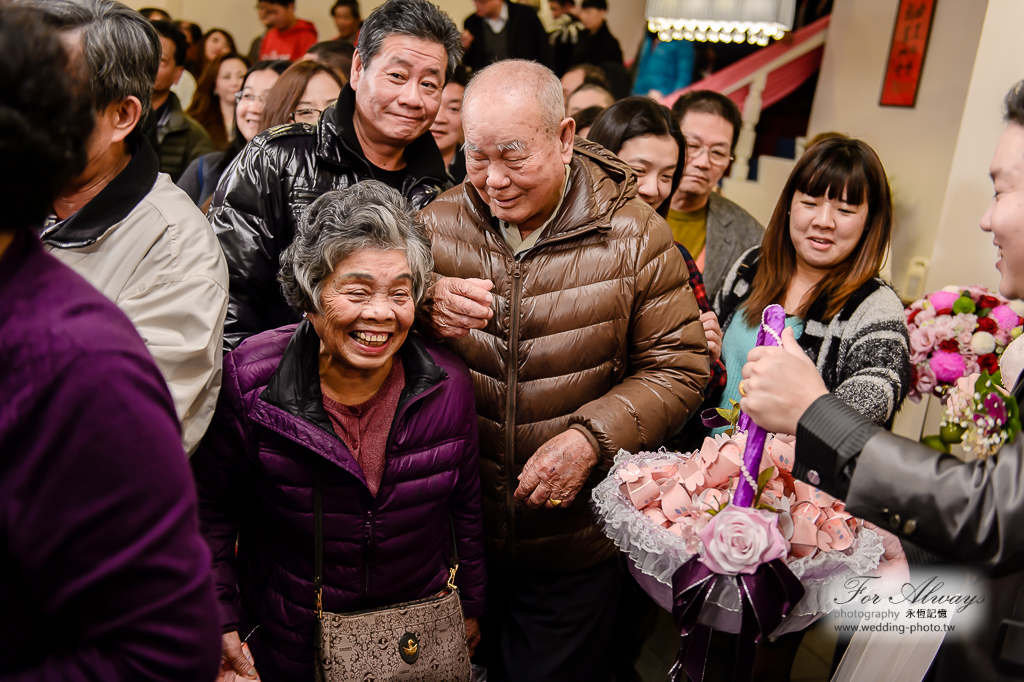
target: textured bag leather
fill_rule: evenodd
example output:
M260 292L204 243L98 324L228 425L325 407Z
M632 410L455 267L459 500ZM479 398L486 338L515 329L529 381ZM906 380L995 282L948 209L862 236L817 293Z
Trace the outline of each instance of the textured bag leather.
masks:
M320 462L316 459L313 466L315 546L314 569L315 611L319 619L314 670L315 682L470 682L472 674L463 613L454 579L458 566L454 530L452 534L452 557L448 586L435 596L388 607L335 615L322 610L322 488Z
M354 680L380 682L394 680L422 682L470 682L471 674L464 619L457 590L446 590L437 596L386 608L346 614L323 613L320 618L320 634L316 672L317 682L348 682Z

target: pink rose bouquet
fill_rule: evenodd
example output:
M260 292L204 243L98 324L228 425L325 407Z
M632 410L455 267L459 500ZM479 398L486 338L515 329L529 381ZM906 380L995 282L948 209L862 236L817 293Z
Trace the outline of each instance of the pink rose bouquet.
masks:
M916 402L929 393L942 397L963 377L983 371L994 374L999 369L999 358L1006 346L1021 334L1024 323L1024 304L1018 301L1010 301L978 284L963 288L954 286L946 287L912 303L905 311L909 334L912 371L909 397Z
M686 547L690 554L701 554L703 562L716 572L731 574L752 572L760 564L779 558L793 559L811 557L820 552L849 549L861 523L845 511L844 504L820 490L793 478L792 469L795 456L795 438L775 435L767 440L761 459L754 510L729 504L740 477L740 462L746 443L746 432L731 436L723 434L705 440L701 450L677 459L653 459L642 465L627 460L615 472L621 494L650 522L686 540ZM741 565L750 570L736 570L741 554L751 560ZM717 516L729 510L730 523L718 522ZM727 529L736 533L730 541L720 539ZM708 546L708 538L717 537L715 551ZM751 516L750 520L740 523L736 514ZM786 550L776 556L779 546Z

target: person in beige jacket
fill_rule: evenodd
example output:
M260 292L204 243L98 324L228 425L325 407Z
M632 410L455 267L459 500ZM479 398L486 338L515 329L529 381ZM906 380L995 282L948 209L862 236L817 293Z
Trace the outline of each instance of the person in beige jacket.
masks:
M421 315L425 332L444 338L472 373L477 404L485 530L489 568L483 647L495 679L600 681L608 678L607 654L621 574L615 546L601 531L588 504L591 488L606 475L620 447L632 452L657 449L700 404L709 373L708 347L686 266L663 219L638 197L633 170L602 147L574 137L575 121L565 117L560 82L548 68L524 60L506 60L480 71L465 91L463 113L468 181L442 194L421 212L431 242L437 276Z
M190 454L197 446L213 416L220 385L222 336L228 298L227 265L211 226L187 196L159 171L158 156L137 128L143 113L149 110L153 81L162 51L157 33L139 14L112 0L29 0L53 29L69 34L73 63L83 64L94 97L96 125L90 138L88 166L54 202L54 216L40 235L48 250L118 305L142 337L168 385L182 426L183 447Z

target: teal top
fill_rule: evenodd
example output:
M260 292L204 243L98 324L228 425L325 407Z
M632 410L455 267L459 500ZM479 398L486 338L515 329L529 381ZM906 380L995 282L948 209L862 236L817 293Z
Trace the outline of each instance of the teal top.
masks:
M723 391L721 401L717 407L731 409L730 399L739 403L741 397L737 388L742 378L742 369L749 353L756 345L757 340L758 326L749 326L746 320L744 308L739 308L733 316L725 332L722 345L722 358L725 364L727 373L727 383ZM793 328L794 337L799 339L804 328L804 320L797 316L787 316L785 325ZM715 435L723 432L729 427L721 427L712 430L710 434Z

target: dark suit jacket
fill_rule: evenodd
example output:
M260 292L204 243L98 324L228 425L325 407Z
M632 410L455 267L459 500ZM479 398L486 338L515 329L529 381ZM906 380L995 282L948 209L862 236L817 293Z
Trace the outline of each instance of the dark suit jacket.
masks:
M853 515L870 521L949 560L984 566L999 575L1024 569L1024 435L1020 434L989 459L965 463L951 455L944 455L924 445L889 433L831 394L817 399L799 420L794 475L846 501L846 509ZM1013 392L1019 402L1024 402L1024 383L1018 381Z
M742 207L716 193L712 193L708 200L704 270L703 275L708 297L713 301L724 283L726 276L739 258L750 248L761 244L764 234L764 228Z
M600 66L610 62L622 66L624 59L619 41L611 33L605 21L597 32L591 35L587 30L582 31L574 59L574 64L587 63Z
M906 550L908 541L953 562L984 567L996 578L986 596L989 614L977 632L970 632L956 641L945 641L935 663L936 681L970 679L974 682L1002 682L1024 676L1024 574L1019 573L1024 567L1024 434L1019 434L989 459L964 463L957 458L885 431L831 394L818 398L798 421L794 476L846 501L846 509L853 515L871 521L902 538ZM1012 392L1019 403L1024 401L1024 383L1018 380ZM1007 668L997 672L998 666L1016 665L1011 677Z
M535 61L553 69L553 59L547 33L536 12L529 6L506 2L509 17L503 32L508 34L508 48L510 57ZM490 64L483 52L483 43L484 19L473 13L464 20L464 27L473 37L473 41L463 58L462 63L476 71L486 67Z

